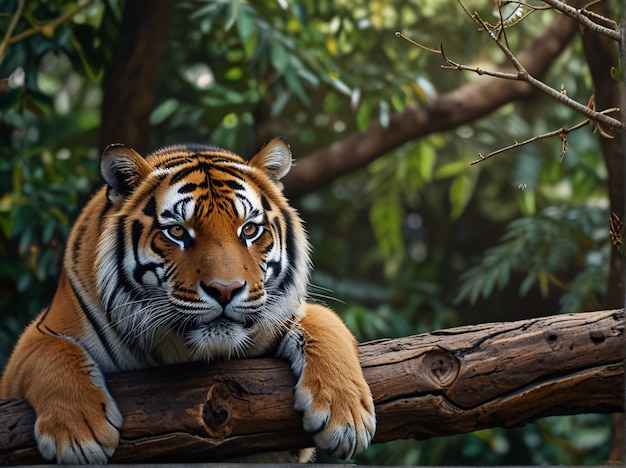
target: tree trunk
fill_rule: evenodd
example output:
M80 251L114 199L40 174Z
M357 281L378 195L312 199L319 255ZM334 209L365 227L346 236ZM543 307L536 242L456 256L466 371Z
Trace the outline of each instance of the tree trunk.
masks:
M595 412L623 411L624 309L554 316L515 322L485 324L462 327L399 339L374 341L360 345L362 366L375 398L378 426L374 443L403 438L421 439L468 432L491 427L515 427L544 416ZM286 363L271 359L255 359L207 365L198 364L155 369L108 376L109 388L125 417L121 443L111 461L120 463L158 461L163 462L214 461L256 452L311 446L311 438L302 430L299 417L292 409L294 379ZM0 463L41 463L33 436L34 413L28 404L20 400L0 400Z
M611 67L620 69L618 50L614 41L606 37L588 30L584 30L582 36L583 47L595 89L594 100L595 105L598 110L614 107L620 108L622 102L621 91L622 84L611 76ZM600 141L608 176L608 193L611 213L615 213L620 220L624 219L625 213L624 166L624 136L622 131L604 129L611 137L600 136ZM621 307L624 303L624 258L615 246L611 246L607 300L604 307ZM613 441L611 455L611 459L624 461L624 422L623 413L615 416ZM598 13L607 18L614 17L610 2L600 2L589 7L591 10ZM626 33L623 29L622 34Z
M131 147L143 154L150 149L151 129L149 118L153 108L156 79L163 50L167 41L171 15L174 4L173 0L134 0L125 2L120 31L110 64L107 69L103 83L102 123L100 133L100 150L113 143L121 143Z

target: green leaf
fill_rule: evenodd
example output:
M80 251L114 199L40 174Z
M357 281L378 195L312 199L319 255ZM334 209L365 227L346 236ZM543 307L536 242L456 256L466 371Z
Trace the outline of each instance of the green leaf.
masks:
M247 42L249 38L257 33L257 26L252 16L244 11L242 11L238 16L236 22L237 30L240 38L243 43Z
M404 211L400 202L399 195L396 190L389 190L385 195L377 198L374 202L370 210L370 221L383 255L392 255L404 251L404 245L402 239L401 228Z
M270 50L270 60L272 65L280 75L283 75L287 69L289 65L289 56L286 50L283 45L278 42L272 42Z
M530 271L526 276L522 282L520 286L519 291L521 296L525 296L529 291L535 283L537 280L537 272L535 271Z
M310 106L311 102L303 86L298 74L296 74L292 68L288 68L283 75L288 86L290 90L296 94L305 105Z
M246 60L251 60L257 50L258 44L258 35L252 34L246 40L242 42L245 54Z
M213 18L221 8L221 5L216 2L214 3L209 3L204 6L198 8L193 11L189 16L189 21L195 21L203 17L208 17L212 20Z
M161 103L152 113L150 116L150 125L159 125L173 115L179 106L179 101L174 98L170 98Z
M318 86L320 81L318 77L309 71L303 68L299 68L301 69L298 69L298 75L312 86L314 87Z
M396 112L400 112L404 110L405 106L405 103L402 97L399 93L393 93L391 97L391 103L393 107L393 108Z
M521 191L518 199L520 203L519 204L521 210L524 215L528 216L532 215L536 213L536 191L534 190L527 189Z
M350 96L352 95L352 91L350 87L345 83L337 77L332 77L330 82L335 89L336 89L343 94Z
M227 80L232 81L236 81L241 80L244 76L245 74L243 68L238 66L236 66L229 68L224 74L224 78Z
M235 23L239 15L239 9L240 5L239 0L232 0L227 4L226 15L224 30L229 31Z
M458 218L462 213L468 204L474 192L478 171L467 171L455 177L450 187L449 196L451 204L451 217L454 219Z
M466 161L458 160L460 161L454 161L443 165L437 168L434 174L434 179L444 179L456 176L466 171L469 167Z
M372 117L374 106L374 102L367 100L363 100L357 112L356 119L357 126L360 132L364 132L370 124Z
M419 162L419 172L421 179L425 181L429 181L433 178L433 173L436 160L436 152L435 148L431 144L423 143L418 146L419 154L417 157Z

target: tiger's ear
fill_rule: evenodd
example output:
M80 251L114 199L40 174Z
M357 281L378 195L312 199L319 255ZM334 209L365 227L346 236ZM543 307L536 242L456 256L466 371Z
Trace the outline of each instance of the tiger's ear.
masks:
M289 145L283 138L277 137L268 142L263 148L248 161L248 164L258 168L265 172L268 176L282 188L282 186L279 182L289 171L292 165L292 154Z
M151 168L144 158L134 150L121 144L113 144L105 148L100 160L100 168L102 176L109 187L107 194L110 200L114 203L120 202L126 197L131 194L143 179L151 172Z

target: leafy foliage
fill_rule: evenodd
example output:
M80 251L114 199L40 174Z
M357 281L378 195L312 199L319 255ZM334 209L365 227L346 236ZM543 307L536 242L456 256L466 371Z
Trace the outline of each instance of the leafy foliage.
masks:
M74 16L74 21L47 28L18 42L8 49L0 65L0 73L5 88L0 99L0 249L3 260L0 264L1 289L0 304L0 362L5 363L14 342L26 323L49 302L55 289L61 265L64 245L72 222L98 178L97 157L93 143L99 122L99 90L91 80L101 73L105 57L95 43L101 44L105 50L111 39L106 32L110 11L103 5L95 5L87 14ZM16 35L53 21L68 9L77 8L77 3L57 2L27 2L22 19L17 24ZM7 27L17 2L5 2L0 20L4 31Z
M602 307L598 297L604 295L608 276L609 251L608 232L605 228L608 211L595 206L551 207L536 215L520 218L512 221L498 244L486 252L480 263L466 271L461 277L462 283L456 300L468 299L474 304L480 296L487 299L497 285L501 289L507 286L513 273L525 273L518 290L523 296L534 286L539 286L543 296L547 297L550 284L568 291L560 300L566 311L587 310Z

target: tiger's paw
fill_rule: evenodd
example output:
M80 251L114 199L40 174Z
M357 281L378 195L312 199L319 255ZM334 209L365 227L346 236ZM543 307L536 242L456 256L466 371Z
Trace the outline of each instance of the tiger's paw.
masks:
M122 416L113 400L86 407L74 407L68 408L66 402L64 411L57 408L53 411L39 412L35 428L35 432L38 448L43 457L49 460L55 460L59 464L105 464L112 455L119 443L119 436L123 421Z
M304 378L299 380L295 390L295 410L302 414L304 429L312 435L317 446L327 451L332 455L342 459L349 459L365 450L369 445L374 435L376 427L376 420L373 400L369 387L361 375L355 376L337 375L314 379L307 375L305 370Z

